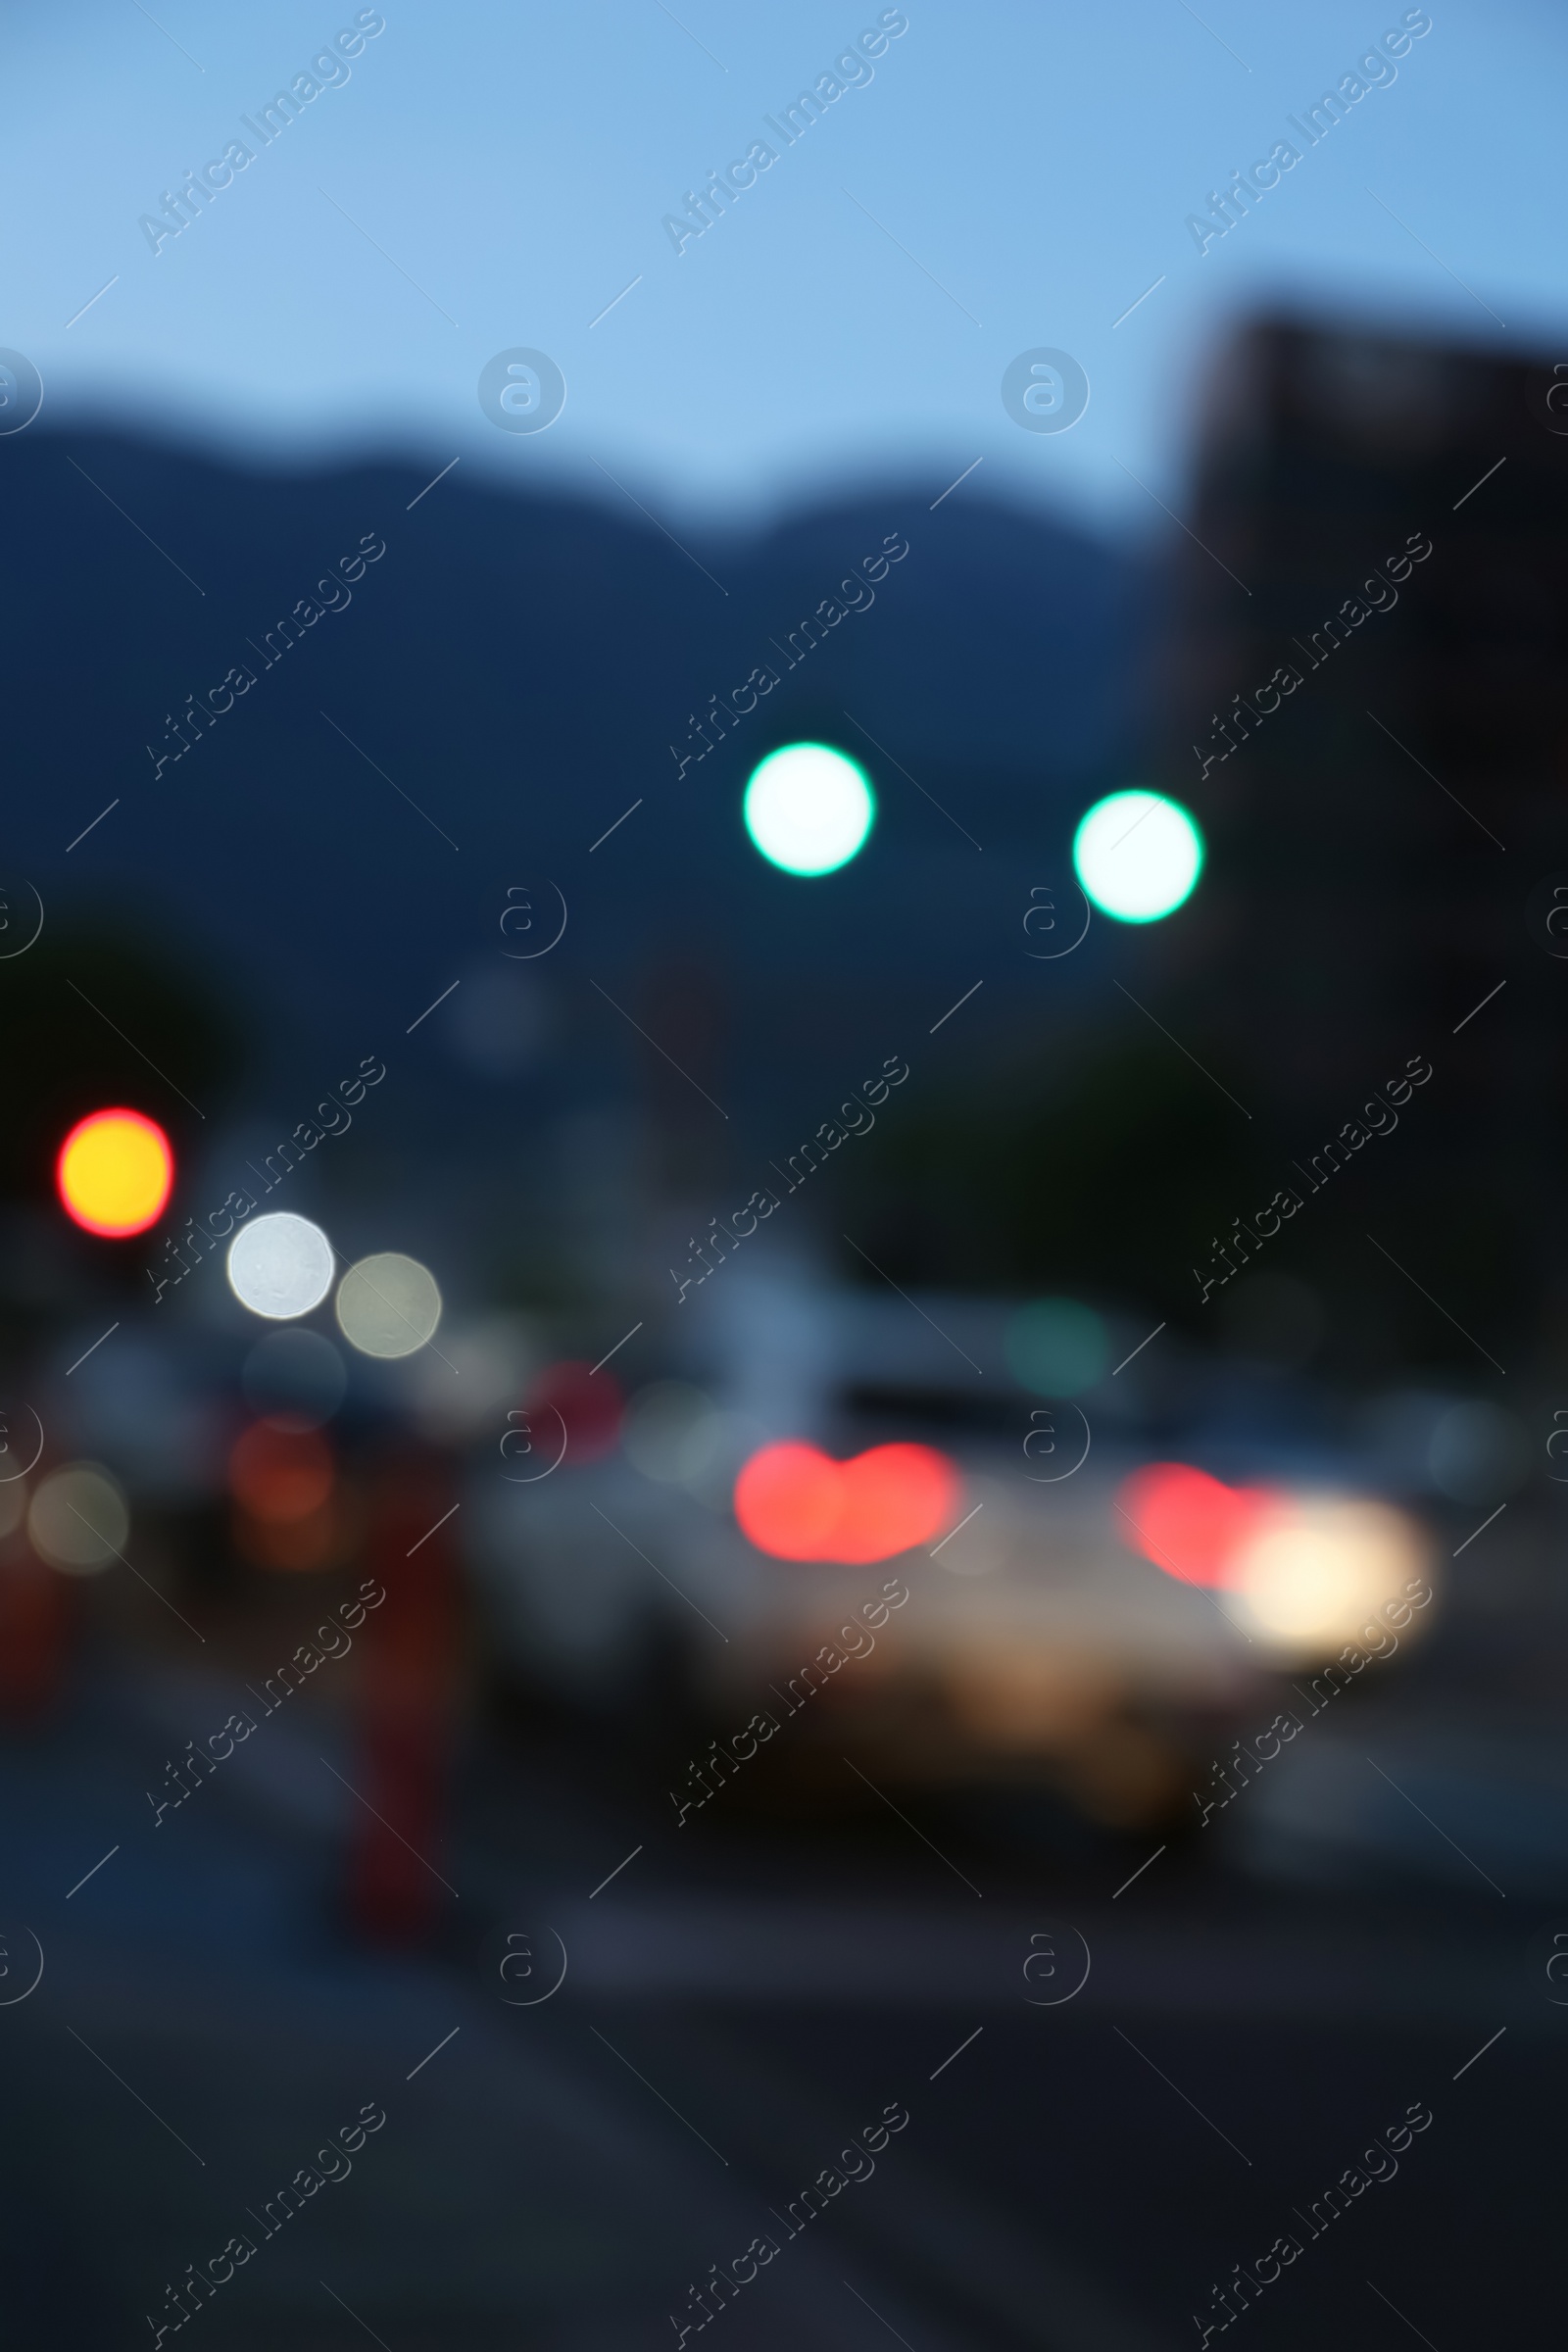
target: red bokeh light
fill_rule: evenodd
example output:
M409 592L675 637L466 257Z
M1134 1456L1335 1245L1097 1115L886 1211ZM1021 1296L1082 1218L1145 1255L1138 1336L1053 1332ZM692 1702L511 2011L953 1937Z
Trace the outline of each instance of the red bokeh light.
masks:
M1280 1510L1286 1498L1272 1489L1231 1488L1192 1465L1153 1462L1125 1479L1115 1498L1123 1537L1157 1566L1184 1581L1209 1587L1228 1585L1234 1561L1259 1529Z
M585 1360L566 1359L549 1366L535 1379L524 1401L527 1415L540 1415L536 1435L553 1452L551 1412L559 1413L566 1432L566 1461L577 1464L601 1458L613 1450L620 1437L624 1401L617 1382L606 1371L595 1372Z
M743 1533L757 1547L778 1557L804 1560L825 1557L823 1547L833 1533L839 1502L838 1465L816 1448L805 1444L783 1443L764 1447L746 1462L737 1479L734 1494L735 1515Z
M888 1558L933 1539L954 1516L962 1490L957 1468L938 1450L917 1445L886 1445L841 1463L806 1443L790 1442L765 1446L743 1466L735 1485L734 1505L737 1522L752 1544L774 1557L862 1565Z
M228 1469L230 1492L241 1509L254 1519L273 1526L304 1520L329 1500L335 1481L332 1451L320 1432L300 1430L263 1419L242 1433L230 1453Z

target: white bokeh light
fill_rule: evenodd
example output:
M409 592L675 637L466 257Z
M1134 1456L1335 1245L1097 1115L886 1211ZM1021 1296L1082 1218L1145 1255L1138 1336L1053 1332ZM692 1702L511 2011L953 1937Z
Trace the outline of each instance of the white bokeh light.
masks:
M55 1568L71 1575L98 1574L122 1554L129 1533L129 1515L122 1491L111 1473L99 1464L74 1461L51 1472L41 1481L27 1511L27 1533L36 1552Z
M345 1275L338 1290L334 1308L340 1327L351 1345L365 1354L388 1360L410 1355L428 1344L439 1324L442 1308L441 1295L432 1275L420 1263L401 1253L384 1251L360 1260Z
M324 1233L310 1221L285 1211L263 1216L243 1226L231 1245L227 1260L227 1278L236 1297L249 1310L268 1319L286 1320L303 1315L320 1302L330 1286L334 1267L333 1252Z
M707 1394L685 1382L664 1379L640 1390L628 1406L622 1441L626 1455L636 1469L655 1483L680 1486L697 1481L719 1458L726 1421Z
M791 873L811 877L838 869L860 850L871 828L877 804L860 765L844 754L819 743L798 743L769 754L753 772L746 789L743 817L754 844L771 863Z
M1080 885L1094 905L1115 919L1132 923L1152 922L1171 913L1188 898L1197 882L1204 860L1204 847L1197 823L1177 802L1148 791L1128 790L1109 795L1091 808L1078 826L1073 845L1073 863Z

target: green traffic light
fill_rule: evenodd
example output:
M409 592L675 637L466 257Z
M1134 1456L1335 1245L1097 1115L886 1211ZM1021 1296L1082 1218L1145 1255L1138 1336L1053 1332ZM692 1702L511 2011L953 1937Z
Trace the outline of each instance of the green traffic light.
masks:
M761 856L780 869L801 876L817 876L841 868L862 849L876 815L876 798L867 776L856 760L825 744L807 742L779 748L763 759L748 780L742 811L749 836Z
M1204 841L1195 819L1178 802L1153 792L1133 789L1110 794L1094 805L1080 821L1073 843L1073 864L1081 888L1096 906L1118 921L1143 924L1164 918L1187 901L1200 876L1205 857Z

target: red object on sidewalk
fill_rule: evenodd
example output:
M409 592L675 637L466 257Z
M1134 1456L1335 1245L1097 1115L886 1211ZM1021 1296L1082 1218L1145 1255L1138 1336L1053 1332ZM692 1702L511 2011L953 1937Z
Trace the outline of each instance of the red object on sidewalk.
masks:
M355 1804L348 1889L350 1918L361 1933L378 1941L408 1943L426 1936L438 1908L455 1900L441 1864L458 1652L459 1603L451 1473L439 1456L420 1452L381 1463L373 1472L364 1562L366 1574L383 1587L387 1597L368 1615L360 1635L360 1738L351 1780L364 1802Z

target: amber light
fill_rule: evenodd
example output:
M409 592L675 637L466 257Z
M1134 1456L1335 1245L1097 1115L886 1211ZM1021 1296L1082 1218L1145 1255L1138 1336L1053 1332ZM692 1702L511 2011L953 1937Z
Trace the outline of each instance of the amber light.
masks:
M68 1214L83 1229L106 1238L122 1238L146 1231L162 1214L172 1187L174 1162L169 1140L157 1123L132 1109L114 1106L87 1115L71 1130L60 1149L55 1173L57 1193Z

